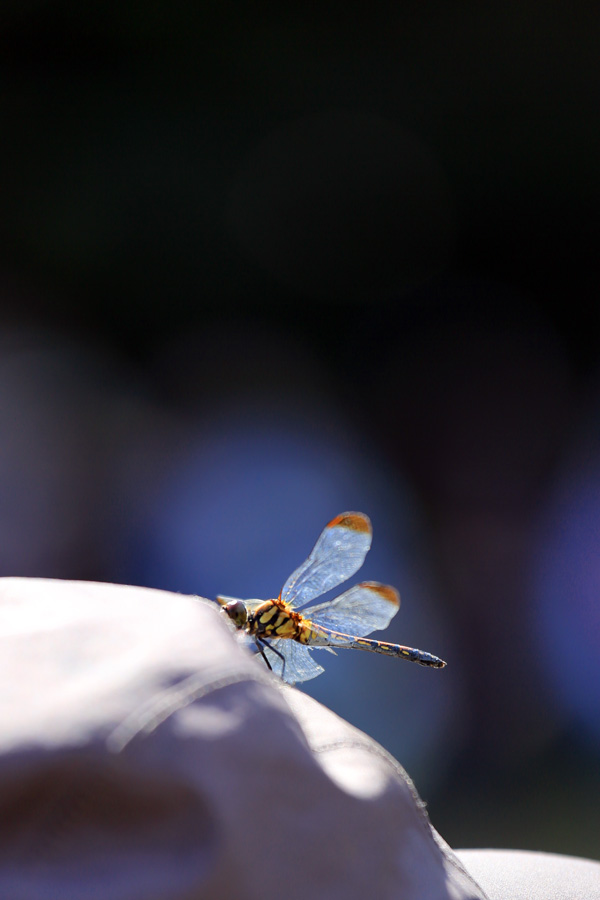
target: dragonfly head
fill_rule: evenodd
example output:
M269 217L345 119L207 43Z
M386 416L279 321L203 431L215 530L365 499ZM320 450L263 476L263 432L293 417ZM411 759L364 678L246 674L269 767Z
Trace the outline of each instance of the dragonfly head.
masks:
M237 628L243 628L246 624L248 615L246 606L242 600L236 599L229 599L227 602L223 603L221 609L233 622Z

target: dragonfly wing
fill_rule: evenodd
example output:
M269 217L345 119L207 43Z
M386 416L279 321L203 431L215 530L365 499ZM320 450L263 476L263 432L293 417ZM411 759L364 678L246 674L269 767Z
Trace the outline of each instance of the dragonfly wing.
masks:
M347 580L360 568L371 545L372 533L370 520L363 513L349 512L338 516L325 527L308 558L287 580L281 592L281 598L293 608L302 606L317 597Z
M291 684L307 681L321 674L325 670L313 658L309 649L293 640L281 640L264 642L262 646L273 672L287 682Z
M362 582L332 600L308 608L305 612L306 617L316 624L331 630L362 637L376 630L385 629L399 609L400 599L398 592L392 587L373 582Z

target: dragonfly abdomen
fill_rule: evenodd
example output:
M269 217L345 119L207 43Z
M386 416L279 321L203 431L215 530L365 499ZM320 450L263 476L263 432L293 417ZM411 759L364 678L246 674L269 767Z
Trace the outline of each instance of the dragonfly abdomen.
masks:
M298 624L296 640L301 643L308 646L315 646L328 647L332 645L331 634L333 633L313 625L306 619L300 615L300 621Z
M347 649L358 649L401 658L427 666L441 668L447 664L438 657L421 650L400 645L367 638L359 638L330 631L330 639L327 643L331 646Z

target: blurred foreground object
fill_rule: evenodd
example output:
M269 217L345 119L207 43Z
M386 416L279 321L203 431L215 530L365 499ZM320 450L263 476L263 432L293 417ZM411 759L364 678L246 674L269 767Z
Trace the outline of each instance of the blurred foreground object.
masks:
M486 897L431 826L413 786L401 767L377 744L305 695L278 682L235 644L216 608L207 601L152 590L100 584L24 579L0 580L0 629L3 673L0 787L0 896L18 900L61 897L157 900L161 898L377 897L428 900ZM593 897L593 883L570 876L573 869L600 879L600 864L551 856L561 862L566 892L552 897ZM550 896L535 891L536 878L526 896ZM515 893L491 893L489 897L515 897Z

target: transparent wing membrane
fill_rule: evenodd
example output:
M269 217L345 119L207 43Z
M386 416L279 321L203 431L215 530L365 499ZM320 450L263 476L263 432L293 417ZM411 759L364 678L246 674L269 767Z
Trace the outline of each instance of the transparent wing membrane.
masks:
M311 553L305 561L287 580L281 592L281 599L293 608L300 607L347 580L360 568L371 545L372 533L370 520L362 513L349 512L342 514L331 521L322 532Z
M394 588L374 582L364 582L356 585L334 599L308 608L304 613L309 620L328 629L362 637L369 634L373 631L387 628L391 620L400 607L400 599L398 593Z
M307 647L292 640L272 640L268 642L264 641L260 643L273 672L287 682L291 684L307 681L321 674L325 670L313 658L311 652Z

